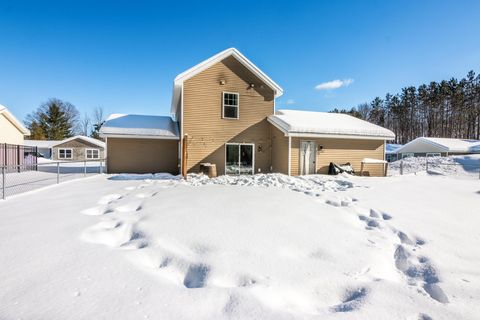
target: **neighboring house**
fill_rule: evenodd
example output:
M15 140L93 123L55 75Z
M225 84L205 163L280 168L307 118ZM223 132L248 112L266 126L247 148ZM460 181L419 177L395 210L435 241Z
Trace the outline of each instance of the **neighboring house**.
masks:
M6 107L0 105L0 143L3 143L19 145L24 145L24 137L30 135L29 130L18 120L16 118Z
M52 157L52 146L61 142L61 140L25 140L25 145L37 147L37 152L43 157L49 159Z
M76 161L91 160L104 159L106 155L105 152L105 143L99 140L92 138L78 135L52 144L51 146L52 150L52 154L51 158L54 160L69 160Z
M458 155L476 153L480 153L480 141L478 140L443 138L420 137L415 139L396 150L399 159L410 157L422 157L439 156Z
M385 141L394 139L394 135L391 131L359 119L343 114L286 110L275 112L275 99L283 94L282 88L271 79L236 49L227 49L175 77L171 112L174 118L157 116L123 115L112 115L100 129L101 136L106 138L108 156L107 167L109 172L166 172L176 173L199 172L202 164L216 164L217 174L246 174L276 172L293 175L320 173L326 173L330 162L351 162L355 170L359 171L363 157L384 160ZM365 174L383 175L383 165L366 165Z
M30 148L24 145L24 137L30 135L29 130L4 106L0 105L0 166L8 166L7 171L20 171L32 169L31 165L36 164L37 160L35 152L35 148Z
M404 145L398 144L388 144L387 142L385 150L385 160L388 162L393 162L398 160L398 157L397 150L403 146Z

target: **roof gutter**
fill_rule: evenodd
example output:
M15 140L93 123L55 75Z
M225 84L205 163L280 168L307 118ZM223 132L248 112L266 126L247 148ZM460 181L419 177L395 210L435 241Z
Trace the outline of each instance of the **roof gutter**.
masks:
M100 133L100 137L105 138L128 138L135 139L133 138L140 139L148 139L169 140L180 140L180 138L176 136L175 137L169 136L148 135L143 135L123 134L116 134Z

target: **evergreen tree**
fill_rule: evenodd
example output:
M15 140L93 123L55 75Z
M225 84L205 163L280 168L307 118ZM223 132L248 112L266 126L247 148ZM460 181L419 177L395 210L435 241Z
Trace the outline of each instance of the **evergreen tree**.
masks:
M35 112L27 116L26 124L32 133L31 139L61 140L75 135L78 131L78 112L72 104L54 98L41 105Z

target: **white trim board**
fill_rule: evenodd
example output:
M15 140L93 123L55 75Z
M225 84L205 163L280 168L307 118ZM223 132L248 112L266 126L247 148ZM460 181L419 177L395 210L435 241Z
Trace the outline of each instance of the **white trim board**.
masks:
M180 140L180 137L159 136L143 135L138 135L124 134L126 135L120 134L102 134L99 136L107 138L122 138L141 139L149 139L168 140Z
M174 82L171 109L171 114L175 114L181 98L183 95L183 83L187 80L207 69L216 63L221 61L228 57L232 56L253 73L263 82L273 90L275 98L277 98L283 95L283 89L248 59L235 48L229 48L205 60L181 73L175 78Z

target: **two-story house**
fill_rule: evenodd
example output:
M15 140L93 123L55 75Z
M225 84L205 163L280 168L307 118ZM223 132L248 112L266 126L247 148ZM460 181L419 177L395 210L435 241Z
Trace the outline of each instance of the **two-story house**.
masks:
M360 162L365 158L384 160L385 141L394 138L394 134L389 130L344 114L287 110L275 111L275 99L283 94L283 89L236 49L231 48L217 54L175 77L171 111L173 118L164 116L124 115L117 114L110 116L100 130L102 136L106 138L108 158L107 165L108 172L164 172L179 173L198 172L202 163L216 164L218 174L246 174L276 172L292 175L326 173L330 162L351 163L356 170L360 170ZM371 175L383 175L383 166L368 165L363 170Z

